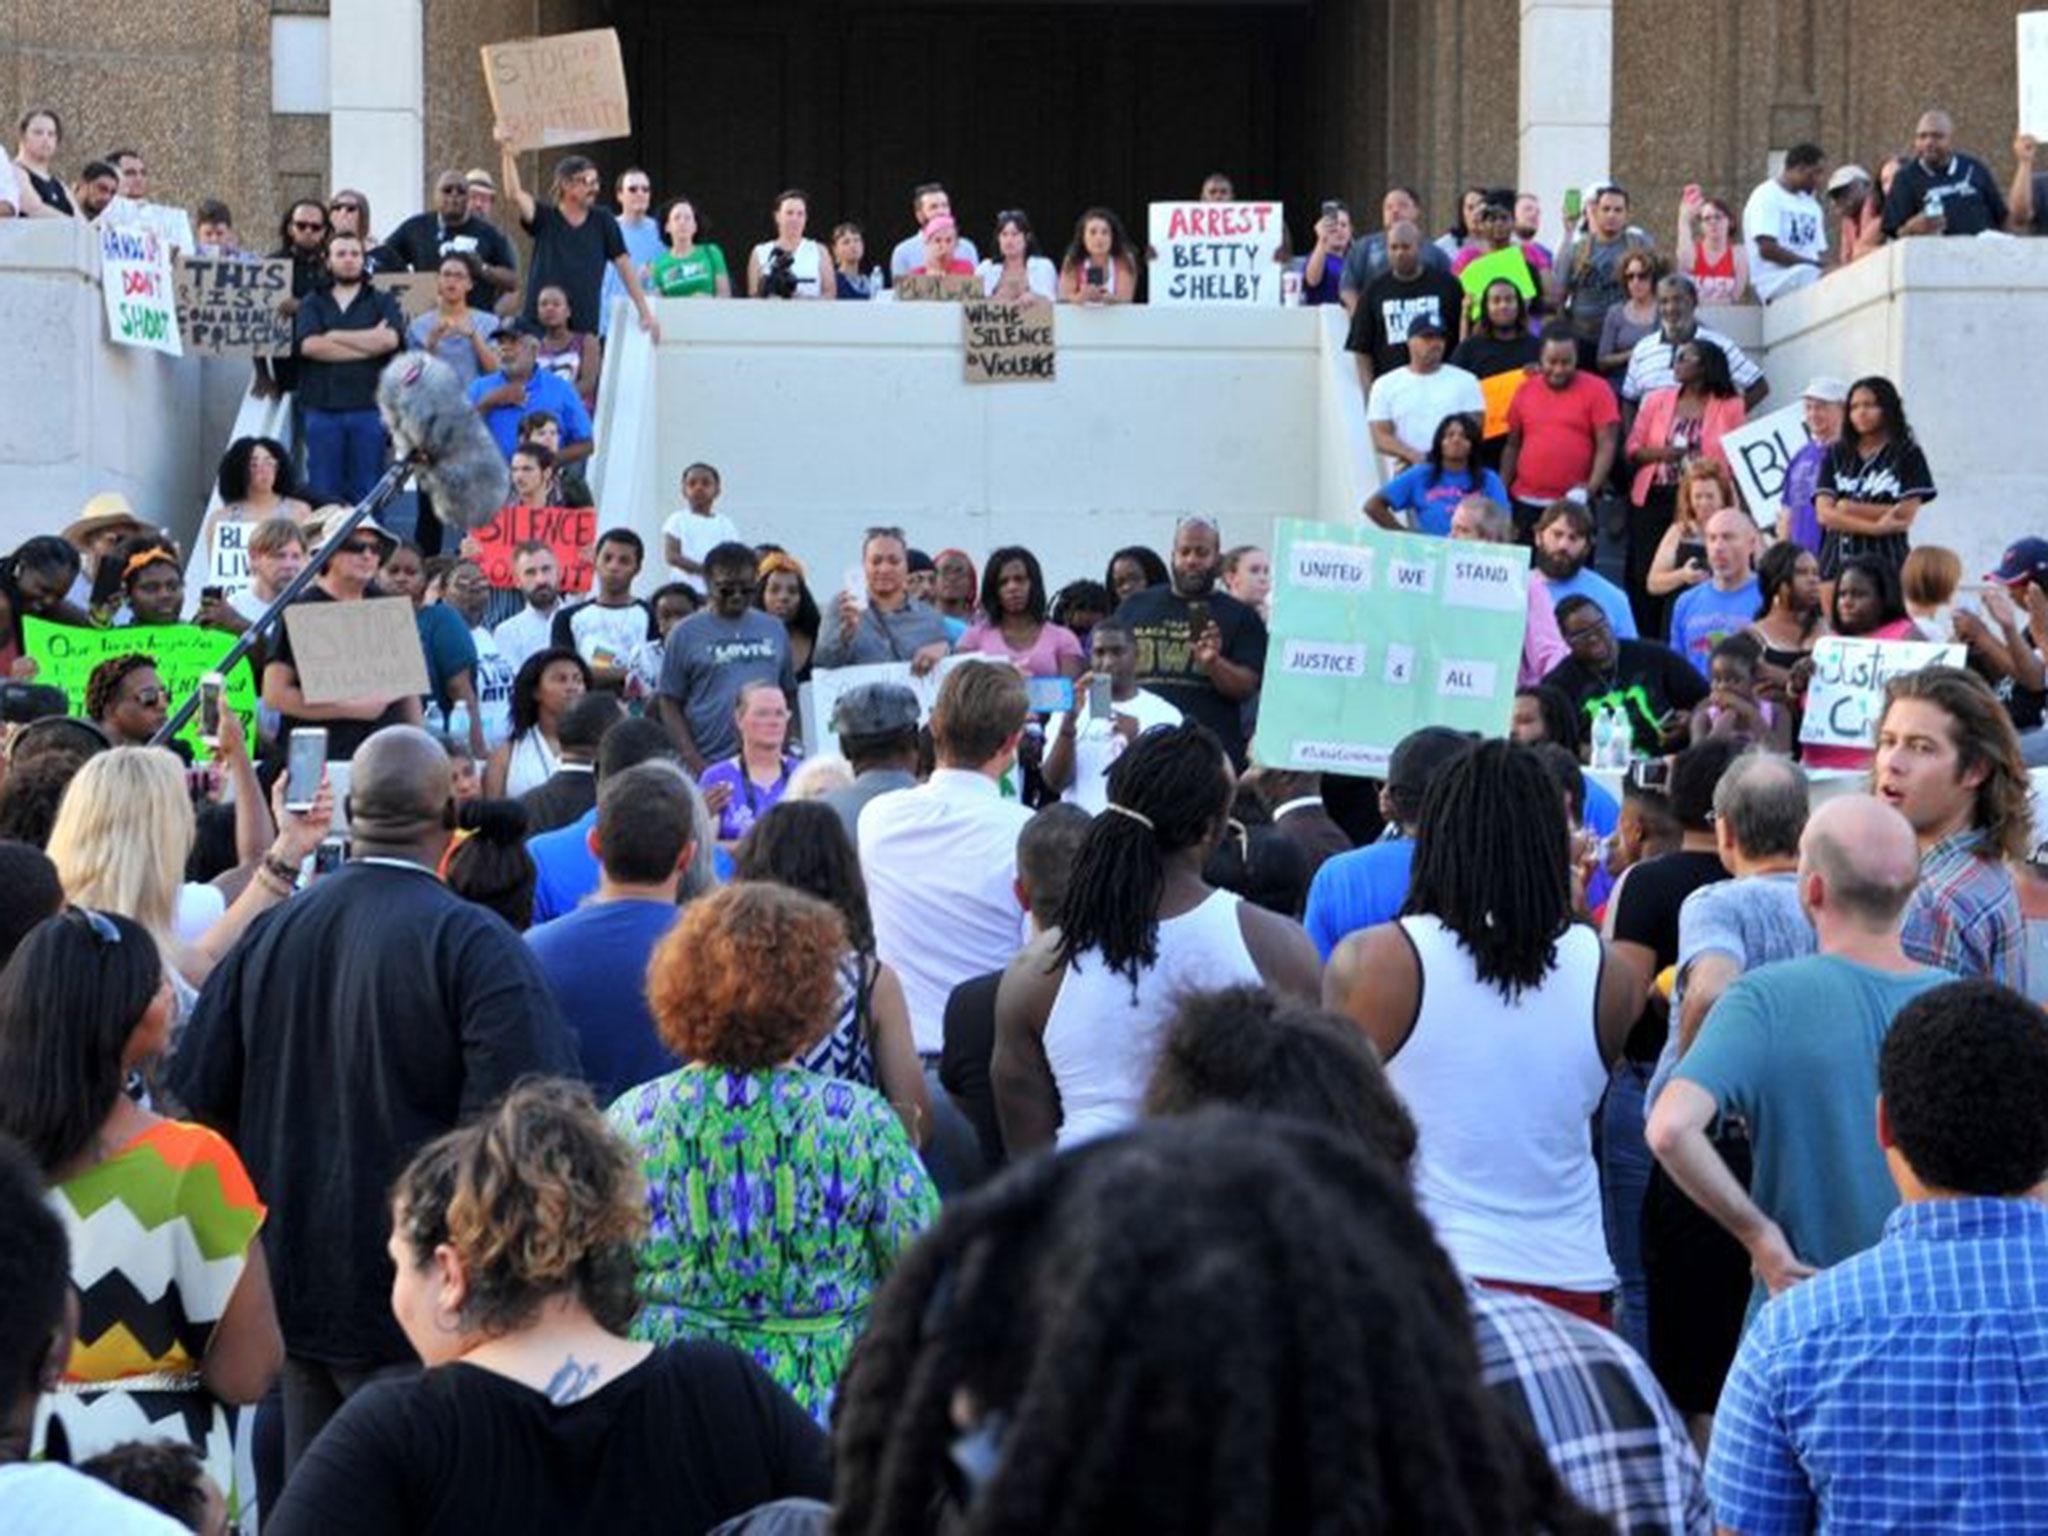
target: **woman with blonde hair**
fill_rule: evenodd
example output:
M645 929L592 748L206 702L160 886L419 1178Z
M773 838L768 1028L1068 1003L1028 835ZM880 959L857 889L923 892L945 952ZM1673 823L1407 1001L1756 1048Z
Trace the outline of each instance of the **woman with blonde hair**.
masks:
M706 1530L771 1499L827 1495L830 1479L826 1439L759 1369L733 1349L707 1342L656 1346L627 1337L634 1310L634 1248L647 1227L641 1180L630 1150L612 1135L582 1086L544 1079L516 1086L497 1107L426 1147L397 1179L392 1201L392 1312L427 1369L417 1377L373 1383L351 1397L295 1468L285 1496L264 1528L272 1536L441 1530Z
M143 927L161 948L180 1005L173 1020L180 1020L213 968L257 915L291 896L302 863L316 849L332 821L332 794L324 781L310 813L286 812L282 777L272 793L272 816L279 831L237 898L189 941L180 937L194 925L180 922L181 903L192 903L185 874L197 828L184 769L174 754L160 747L116 747L87 760L72 780L60 804L47 847L70 903L125 915Z
M747 1351L822 1424L881 1279L938 1213L938 1196L893 1108L873 1090L798 1066L840 1017L847 928L839 912L817 898L775 883L742 881L690 902L649 961L646 992L659 1035L685 1066L626 1092L608 1118L637 1153L646 1179L649 1232L637 1255L643 1310L633 1336L660 1344L692 1337L725 1341Z

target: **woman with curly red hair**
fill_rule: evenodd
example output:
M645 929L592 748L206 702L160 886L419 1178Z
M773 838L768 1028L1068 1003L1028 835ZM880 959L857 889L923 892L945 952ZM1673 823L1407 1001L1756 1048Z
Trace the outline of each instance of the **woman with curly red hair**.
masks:
M741 882L690 903L651 957L647 981L649 1004L662 1040L687 1066L626 1092L611 1108L610 1121L638 1153L647 1184L649 1230L637 1253L642 1310L633 1334L659 1344L692 1337L725 1341L751 1354L822 1423L874 1292L898 1256L937 1217L938 1195L889 1103L870 1089L803 1070L794 1063L835 1024L841 1004L839 962L848 945L844 921L826 902L776 884Z

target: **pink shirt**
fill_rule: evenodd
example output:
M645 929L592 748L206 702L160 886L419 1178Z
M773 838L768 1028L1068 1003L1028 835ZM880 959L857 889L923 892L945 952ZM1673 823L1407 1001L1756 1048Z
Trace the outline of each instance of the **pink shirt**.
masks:
M1528 613L1517 687L1532 686L1542 681L1549 671L1570 657L1570 649L1563 639L1555 617L1554 602L1549 586L1542 576L1531 571L1527 593Z
M1069 656L1079 663L1083 657L1080 642L1070 629L1050 622L1044 622L1034 643L1025 651L1014 651L1005 640L999 627L982 620L970 627L955 647L957 653L978 653L1006 658L1030 677L1055 677L1063 675L1060 663Z

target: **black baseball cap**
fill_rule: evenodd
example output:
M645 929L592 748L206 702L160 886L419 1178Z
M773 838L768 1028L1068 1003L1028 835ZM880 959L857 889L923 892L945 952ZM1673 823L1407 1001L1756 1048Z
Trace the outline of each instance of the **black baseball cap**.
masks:
M2019 586L2031 582L2048 590L2048 539L2029 537L2016 541L2006 549L1998 566L1985 578L2010 586Z

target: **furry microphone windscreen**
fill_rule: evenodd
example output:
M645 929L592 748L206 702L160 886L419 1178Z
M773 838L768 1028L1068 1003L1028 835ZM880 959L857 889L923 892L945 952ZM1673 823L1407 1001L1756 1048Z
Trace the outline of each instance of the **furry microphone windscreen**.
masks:
M450 366L429 354L413 351L400 354L382 370L377 389L377 404L398 455L423 460L419 481L443 524L476 530L490 523L510 500L509 471L503 454Z

